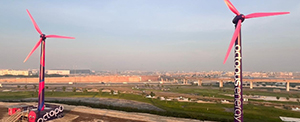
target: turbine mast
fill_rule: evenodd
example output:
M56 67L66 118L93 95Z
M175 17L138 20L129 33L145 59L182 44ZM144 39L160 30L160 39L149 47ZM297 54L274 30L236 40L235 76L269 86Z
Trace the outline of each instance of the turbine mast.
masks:
M242 79L242 56L241 33L241 25L238 25L238 19L235 24L234 20L239 17L237 16L233 21L235 25L235 28L239 28L237 27L240 26L238 32L239 30L239 33L235 41L234 56L234 69L235 67L234 74L234 80L235 78L234 85L234 121L237 122L243 122L243 101L242 84L243 84Z
M41 46L40 61L40 67L39 82L39 87L38 102L38 111L43 111L44 109L44 90L45 78L44 80L45 74L45 40L46 38L41 37L42 39Z

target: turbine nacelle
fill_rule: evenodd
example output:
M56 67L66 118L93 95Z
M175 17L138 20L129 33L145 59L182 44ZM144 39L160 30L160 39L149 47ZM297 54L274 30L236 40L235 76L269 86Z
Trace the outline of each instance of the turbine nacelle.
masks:
M238 22L240 19L242 23L245 19L245 16L242 14L239 15L235 16L235 18L231 21L235 24L238 24Z
M40 37L43 41L44 40L46 39L46 35L45 34L41 34Z

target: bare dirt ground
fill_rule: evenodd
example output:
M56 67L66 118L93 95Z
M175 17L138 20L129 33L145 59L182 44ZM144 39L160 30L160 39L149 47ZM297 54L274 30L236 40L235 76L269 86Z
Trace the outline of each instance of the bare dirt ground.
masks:
M80 112L71 111L66 114L74 115L77 116L75 115L79 116L77 117L71 121L74 122L95 122L93 121L100 122L147 122L145 121L133 120L129 119L125 119L113 117L101 115L93 114L84 113Z
M2 119L5 114L8 114L8 110L7 107L3 106L0 106L0 119Z
M81 106L63 105L65 109L64 116L63 118L49 121L52 122L188 122L200 122L199 120L187 119L182 118L168 117L149 114L145 113L127 112L113 110L101 109L97 109ZM8 117L7 110L7 106L19 104L24 104L33 105L38 103L33 102L23 103L25 102L19 103L0 102L0 118L1 122L5 122L2 120L4 120Z
M59 119L53 120L51 121L54 122L145 122L147 121L143 121L128 119L126 119L118 117L114 117L103 115L86 113L77 111L77 110L74 111L69 109L74 108L76 107L73 107L67 106L67 110L66 108L64 112L65 116L65 117ZM6 118L8 118L8 111L7 106L18 104L20 103L17 103L0 103L0 122L5 122ZM28 103L28 105L32 104L33 103ZM21 104L25 104L23 103L21 103ZM66 106L65 104L64 106Z

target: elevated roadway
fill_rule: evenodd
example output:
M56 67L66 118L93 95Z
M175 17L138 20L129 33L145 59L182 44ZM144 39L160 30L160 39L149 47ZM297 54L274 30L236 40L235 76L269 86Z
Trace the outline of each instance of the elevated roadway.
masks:
M253 89L253 82L285 82L286 84L286 91L289 91L290 89L290 83L300 83L300 79L279 79L273 78L275 79L256 78L243 78L243 82L246 83L244 82L249 82L250 84L250 89ZM219 81L219 87L223 87L223 82L226 81L230 81L234 82L234 78L207 78L191 77L171 77L174 78L174 82L176 80L182 80L183 82L183 84L187 84L188 80L196 80L198 81L198 85L201 86L203 81Z

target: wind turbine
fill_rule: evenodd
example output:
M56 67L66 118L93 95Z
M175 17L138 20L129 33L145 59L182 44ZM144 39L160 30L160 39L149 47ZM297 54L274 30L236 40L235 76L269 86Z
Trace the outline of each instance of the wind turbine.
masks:
M237 15L236 16L233 20L232 22L235 24L235 28L236 28L231 41L224 60L223 64L225 64L227 59L234 44L235 44L235 52L234 50L235 58L235 63L234 61L235 68L235 72L234 76L235 80L234 85L235 86L234 91L234 98L235 96L234 103L234 121L237 122L242 122L243 120L243 108L242 79L242 54L241 35L241 24L245 19L261 17L272 16L277 15L288 14L291 12L272 12L254 13L246 15L240 14L239 12L233 5L229 0L224 0L226 4L233 13Z
M28 10L26 9L27 12L30 17L31 21L32 21L35 28L40 35L40 39L36 44L29 54L28 55L24 61L24 63L26 62L33 52L37 49L40 44L41 46L40 63L39 81L39 86L38 103L38 111L43 111L44 109L44 84L45 64L45 42L46 38L59 38L72 39L76 39L73 37L62 36L56 35L46 35L42 33L35 21Z

